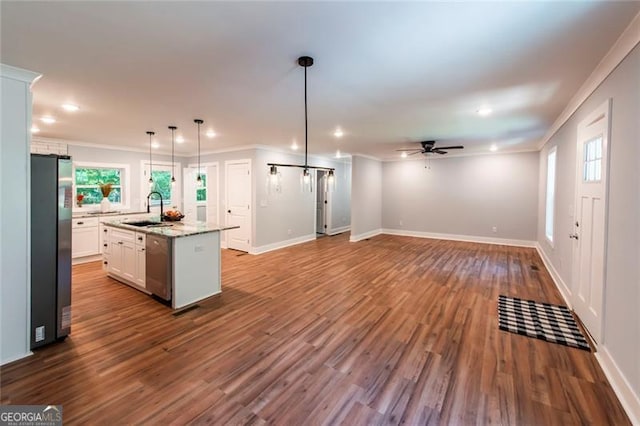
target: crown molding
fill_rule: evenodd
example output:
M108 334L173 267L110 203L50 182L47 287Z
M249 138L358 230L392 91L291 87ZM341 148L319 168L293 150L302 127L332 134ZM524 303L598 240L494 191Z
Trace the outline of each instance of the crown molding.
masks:
M26 83L31 84L35 83L42 75L42 74L24 69L4 64L0 64L0 74L2 77L11 79Z
M537 146L538 151L542 148L586 100L615 69L640 42L640 13L638 13L601 61L569 102L567 106L559 116L542 139Z
M87 142L65 139L50 138L38 136L32 136L32 141L43 143L54 143L85 147L130 152L138 152L148 154L148 149L136 148L124 146L111 145ZM171 156L171 151L159 150L155 149L153 152L155 154ZM192 156L179 153L175 153L174 157L182 157L186 158Z
M426 157L408 158L399 158L385 159L381 162L399 162L433 160L440 160L465 157L488 156L506 155L537 152L541 151L536 146L529 148L525 149L502 151L498 150L493 152L470 152L465 154L443 155Z
M358 153L354 153L353 152L352 157L356 157L357 156L372 160L380 162L385 161L380 158L366 154Z

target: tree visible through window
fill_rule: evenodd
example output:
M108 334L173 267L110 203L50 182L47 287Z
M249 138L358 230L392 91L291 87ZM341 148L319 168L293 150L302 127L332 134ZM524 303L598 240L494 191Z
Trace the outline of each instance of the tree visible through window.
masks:
M112 190L108 198L111 203L122 203L123 192L122 184L123 170L119 168L85 167L77 167L75 170L75 186L76 196L80 194L84 196L83 203L88 205L95 204L99 204L103 198L99 185L108 183L112 183Z
M171 171L159 170L152 170L153 185L150 191L155 191L159 192L162 196L164 206L165 205L169 205L171 202L172 193L171 180ZM160 201L156 194L153 194L150 200L150 205L159 205Z
M207 180L206 173L201 173L202 187L196 189L196 201L199 202L205 202L206 200L206 194Z

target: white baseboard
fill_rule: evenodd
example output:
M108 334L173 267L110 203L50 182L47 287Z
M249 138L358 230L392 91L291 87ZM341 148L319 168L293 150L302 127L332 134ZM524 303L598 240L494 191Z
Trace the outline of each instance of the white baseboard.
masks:
M563 280L560 275L555 268L550 260L542 249L539 243L536 243L536 249L544 264L546 268L549 272L566 305L571 309L573 309L572 305L571 300L572 293L570 289Z
M92 262L98 261L102 260L102 254L97 254L99 255L86 256L72 259L72 265L77 265Z
M33 355L33 352L29 351L21 355L14 356L5 360L4 360L0 363L1 367L11 363Z
M279 242L257 247L252 247L249 253L255 255L260 254L279 249L303 243L315 240L316 238L316 233L307 235Z
M345 232L350 231L350 226L344 226L342 227L334 228L330 230L329 231L327 234L332 236L335 235Z
M220 245L222 249L226 249L228 248L227 243L226 241L221 241Z
M597 346L597 350L594 354L596 359L606 376L611 386L622 405L633 425L640 425L640 397L636 394L624 375L617 365L607 348L606 343ZM536 249L556 286L567 305L572 310L571 298L572 294L571 291L562 279L550 260L542 249L539 243L536 243Z
M479 243L514 246L523 247L528 247L532 248L536 246L536 242L534 241L486 237L451 234L434 233L428 232L403 230L395 229L390 229L384 228L381 233L392 235L437 239L459 241Z
M351 234L350 238L350 242L356 242L369 238L376 236L383 233L383 229L377 229L375 230L356 235Z
M630 419L632 425L640 425L640 397L636 394L608 351L606 346L600 346L595 354L595 356L598 361L614 391Z

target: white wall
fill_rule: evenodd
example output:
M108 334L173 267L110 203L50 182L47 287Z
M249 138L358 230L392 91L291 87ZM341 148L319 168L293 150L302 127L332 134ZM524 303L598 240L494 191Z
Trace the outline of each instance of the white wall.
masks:
M425 159L384 162L382 168L382 225L384 229L408 234L415 233L456 235L462 237L479 237L493 239L515 240L532 244L536 237L538 170L538 152L497 154L462 157L440 157L429 161Z
M624 378L616 386L624 388L620 383L626 381L636 395L630 396L638 421L640 418L640 199L640 46L636 47L626 58L587 99L574 114L548 142L540 153L540 194L538 208L538 241L544 254L558 274L570 293L575 286L572 275L572 241L567 237L572 231L576 165L577 124L608 98L612 98L608 219L607 229L604 322L603 342L599 347L599 356L609 359L609 366ZM552 248L545 239L545 215L546 159L548 150L557 145L557 180L555 209L555 244Z
M0 65L1 118L0 181L0 287L0 365L29 355L30 297L30 135L32 103L30 89L30 84L38 75L27 71Z
M353 154L352 161L351 222L351 241L357 241L380 233L382 229L382 166L380 161Z

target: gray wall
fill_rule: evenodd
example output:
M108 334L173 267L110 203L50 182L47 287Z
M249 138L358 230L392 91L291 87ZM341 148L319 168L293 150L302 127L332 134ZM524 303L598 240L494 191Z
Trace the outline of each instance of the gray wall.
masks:
M352 214L351 221L351 240L357 240L369 234L379 232L382 227L382 165L380 161L375 160L356 155L352 156L352 176L351 209Z
M288 240L308 236L315 236L314 222L316 209L315 202L316 197L315 193L301 191L300 178L303 169L297 168L283 167L277 168L281 176L282 188L281 192L270 191L267 184L269 172L267 163L304 164L304 156L261 149L257 149L254 173L256 184L256 197L257 201L256 216L256 242L253 247L259 247L277 243ZM331 193L332 229L349 226L350 220L350 193L351 187L350 164L346 161L322 159L313 157L308 160L309 165L325 167L332 167L336 169L336 181L335 190Z
M606 250L607 254L606 264L603 346L607 350L638 397L640 393L640 187L640 123L640 47L638 45L548 142L540 153L540 196L538 210L538 242L567 286L574 287L571 270L572 260L572 243L567 236L572 230L576 164L577 126L588 114L608 99L612 99L608 217ZM546 157L549 149L557 145L557 173L555 213L555 248L547 243L544 233L545 208L544 195L546 184Z
M142 174L141 165L141 161L149 161L149 153L125 150L109 149L96 147L75 145L68 143L68 153L74 161L94 162L128 164L130 168L130 197L129 201L131 210L139 210L143 208L143 202L146 202L147 193L141 193L141 178ZM186 158L176 157L175 162L175 168L176 178L181 182L183 164ZM171 162L171 156L154 154L151 159L154 161ZM182 200L180 199L177 208L182 209Z
M439 158L431 160L402 161L384 162L382 168L382 224L384 229L481 237L534 241L536 237L538 170L538 152L486 155L463 157ZM492 227L497 227L497 232L493 232Z
M26 356L29 352L30 280L30 158L31 95L28 82L9 78L5 73L6 69L2 65L1 95L0 188L0 326L0 365Z

